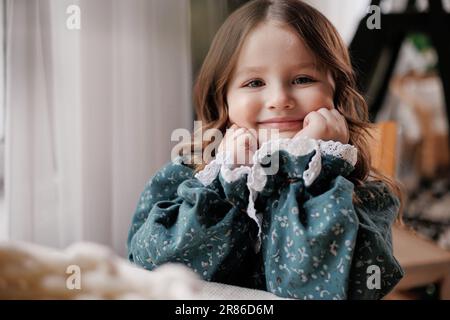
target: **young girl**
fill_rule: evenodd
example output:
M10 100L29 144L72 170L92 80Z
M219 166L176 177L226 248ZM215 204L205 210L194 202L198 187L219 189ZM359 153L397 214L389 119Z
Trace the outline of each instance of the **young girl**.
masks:
M256 0L246 4L231 15L217 33L196 81L195 98L197 116L203 123L203 130L214 128L225 134L214 160L191 166L184 156L168 164L151 178L142 194L134 216L128 238L129 260L150 270L167 262L178 262L187 265L206 280L265 290L282 297L305 299L379 299L388 293L404 274L392 253L391 226L399 212L401 205L399 187L372 168L365 138L369 127L366 103L356 90L355 79L347 50L336 30L322 14L298 0ZM252 156L242 163L237 162L237 156L247 152ZM275 129L279 137L261 135L261 131ZM203 151L212 142L205 142L201 146Z

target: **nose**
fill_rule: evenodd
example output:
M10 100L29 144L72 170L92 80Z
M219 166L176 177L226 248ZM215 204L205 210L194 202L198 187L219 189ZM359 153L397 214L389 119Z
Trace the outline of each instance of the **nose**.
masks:
M267 104L268 108L273 110L278 109L290 109L294 108L295 104L295 102L293 98L289 89L281 85L278 86L273 88L273 90L270 90L269 95L269 99L268 97Z

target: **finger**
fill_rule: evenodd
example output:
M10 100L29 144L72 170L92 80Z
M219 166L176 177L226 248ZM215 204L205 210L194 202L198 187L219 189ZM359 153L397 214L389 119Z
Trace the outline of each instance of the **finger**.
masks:
M337 122L337 118L335 116L331 111L331 110L324 108L322 108L316 111L323 116L327 121L327 122L331 123L335 123Z
M345 118L338 110L335 109L331 111L331 112L337 120L339 124L340 127L348 127L348 126L347 122Z
M254 147L254 145L257 141L257 140L251 133L247 131L236 138L237 143L243 145L245 144L246 147Z
M342 127L343 129L347 134L348 136L349 134L349 126L347 120L342 116L340 121L341 125L341 129Z
M321 114L326 118L327 123L327 127L330 132L334 132L337 134L344 135L346 128L340 116L338 116L333 112L327 109L324 108L317 111Z
M331 110L332 113L338 115L342 115L340 111L338 110L340 109L335 108Z
M244 133L245 133L246 129L244 128L237 128L239 129L235 130L233 135L234 137L235 140L236 138Z
M238 135L243 131L242 128L241 128L236 125L234 125L228 129L227 130L226 136L227 140L234 140L237 135Z
M344 143L348 143L349 139L350 136L348 123L346 119L342 113L338 110L334 109L330 111L337 120L337 126L336 131L340 137L340 141Z
M237 163L243 165L241 164L246 164L251 163L251 160L256 149L256 141L251 133L247 132L246 133L239 135L235 141L235 146Z
M258 148L258 139L256 134L256 130L253 129L254 132L255 130L255 133L250 132L253 130L249 130L248 132L250 139L250 147L252 151L256 151Z
M235 139L238 139L247 138L251 140L255 140L256 138L254 136L249 130L245 129L244 128L243 132L240 133L236 135Z
M326 119L323 115L316 111L311 111L304 119L304 123L305 127L310 125L313 123L316 125L325 125L326 123Z
M342 119L342 118L346 119L345 118L342 113L338 110L337 109L333 109L332 111L331 109L331 113L338 119Z
M231 125L228 129L227 127L225 134L225 137L233 136L235 131L239 128L238 127L236 124Z
M348 143L350 136L349 126L347 121L343 114L339 113L341 112L335 111L337 112L336 117L338 117L339 124L342 131L343 139L345 143Z
M298 136L308 137L309 138L318 139L322 137L326 131L327 127L327 121L321 113L313 111L308 114L305 118L304 126L302 130L298 134Z
M256 145L255 150L258 149L258 140L259 142L258 134L257 130L252 128L253 129L248 129L247 131L250 135L251 133L252 139L252 143L255 143Z
M252 134L255 139L259 138L258 137L258 134L256 130L256 129L251 128L253 129L248 129L248 132Z

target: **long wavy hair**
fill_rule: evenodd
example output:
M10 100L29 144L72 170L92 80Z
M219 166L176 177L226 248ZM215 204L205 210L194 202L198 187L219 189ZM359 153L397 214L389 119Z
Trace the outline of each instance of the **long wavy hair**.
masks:
M200 130L219 129L224 135L229 123L228 110L226 98L227 86L237 61L240 50L247 36L258 24L271 20L283 23L291 27L308 48L314 53L320 64L330 72L335 82L334 104L336 108L345 118L348 124L350 135L349 143L355 146L358 150L358 156L356 166L349 178L356 186L362 185L366 180L375 180L384 182L399 199L401 204L400 208L399 221L403 210L404 196L399 182L383 174L371 166L371 157L369 151L367 138L373 125L369 122L368 107L364 99L357 89L355 76L348 51L341 37L330 21L316 9L299 0L255 0L247 3L232 13L220 28L215 36L194 84L194 92L193 96L197 119L203 123ZM190 145L190 150L202 151L213 141L201 141L201 146L194 139ZM200 159L194 167L196 171L203 169L206 163ZM354 202L362 201L354 194Z

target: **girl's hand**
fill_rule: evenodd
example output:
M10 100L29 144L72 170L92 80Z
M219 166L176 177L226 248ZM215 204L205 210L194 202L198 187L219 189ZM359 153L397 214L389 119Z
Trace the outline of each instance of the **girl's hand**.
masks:
M228 164L232 166L241 165L249 166L253 164L253 155L258 148L257 135L255 130L250 130L246 128L241 128L234 124L229 128L227 129L226 133L219 146L218 151L220 153L226 153L230 155L233 163Z
M319 110L311 112L304 118L303 129L298 132L295 136L303 136L315 139L339 141L344 144L348 144L350 136L347 122L343 116L335 109L320 108Z

